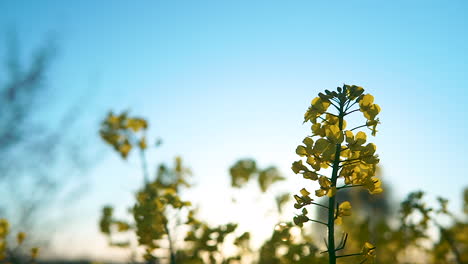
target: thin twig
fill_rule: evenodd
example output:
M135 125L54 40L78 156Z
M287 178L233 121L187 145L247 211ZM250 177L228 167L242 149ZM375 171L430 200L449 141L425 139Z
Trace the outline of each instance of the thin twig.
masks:
M353 253L355 254L350 254L344 255L336 256L336 258L340 258L354 256L359 256L363 254L361 253Z
M318 203L312 202L311 203L311 204L319 206L324 208L328 209L330 208L326 206Z
M357 185L346 185L338 187L337 186L337 190L342 189L356 187L364 186L361 184Z
M349 112L347 112L343 115L345 116L354 112L359 111L360 111L360 109L356 109Z
M352 131L363 127L367 127L367 124L363 125L362 125L354 128L349 131Z
M309 219L309 221L321 224L327 226L329 226L325 223L317 220L311 219Z

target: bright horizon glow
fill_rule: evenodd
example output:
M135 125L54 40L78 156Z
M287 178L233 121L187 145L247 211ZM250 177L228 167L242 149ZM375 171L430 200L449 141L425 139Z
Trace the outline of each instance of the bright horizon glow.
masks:
M20 42L26 51L33 49L50 30L58 36L60 50L49 80L51 86L62 94L64 104L90 90L96 92L86 111L92 118L86 132L97 135L98 123L109 110L120 111L130 109L133 114L148 118L151 138L163 138L164 144L150 158L152 165L162 162L171 163L174 156L180 155L192 170L198 187L186 194L202 204L201 217L211 223L242 222L242 228L257 229L257 242L265 238L274 223L267 222L253 206L238 210L225 206L234 194L239 194L246 204L257 198L252 190L229 191L228 169L238 158L249 157L256 159L261 167L276 165L288 179L288 184L277 187L277 191L297 192L304 181L290 171L291 163L297 159L294 149L308 133L310 125L302 124L303 114L318 92L346 84L360 85L375 97L375 101L383 108L380 117L382 123L376 138L369 137L377 146L384 172L383 180L393 186L394 200L400 201L409 191L424 190L430 197L443 196L450 200L449 209L460 213L462 189L468 185L466 170L468 91L468 32L467 3L463 1L440 2L432 1L396 1L381 3L373 1L349 1L334 5L310 1L296 1L292 4L278 1L239 1L232 2L206 1L142 1L132 5L124 1L45 1L0 1L4 15L0 19L0 29L5 32L15 27ZM107 248L105 239L98 231L97 223L101 207L106 204L114 204L123 215L141 181L138 159L123 162L109 149L105 147L106 158L90 174L92 190L75 206L83 218L73 228L57 237L54 243L60 250L66 243L70 257L110 258L119 250ZM96 152L105 149L96 136ZM292 220L293 209L284 215L284 220ZM263 197L262 206L275 203Z

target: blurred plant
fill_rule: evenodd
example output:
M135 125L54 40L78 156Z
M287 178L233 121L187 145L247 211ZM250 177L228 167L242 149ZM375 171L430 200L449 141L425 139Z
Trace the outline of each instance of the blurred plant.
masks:
M195 212L193 210L189 212L187 224L190 228L184 240L189 243L186 249L178 251L178 262L190 264L201 264L205 263L212 264L220 263L223 264L238 263L244 254L250 252L250 248L249 244L250 238L250 233L245 232L239 236L234 235L238 225L233 223L229 223L225 225L221 225L216 227L211 227L207 224L200 221L195 218ZM227 239L229 236L235 239L231 246L237 247L237 254L233 256L225 257L223 253L223 248L228 244Z
M265 194L273 185L277 183L285 180L278 169L274 166L270 166L264 169L259 168L255 160L248 158L244 158L246 159L241 159L236 162L229 168L231 183L231 187L238 189L246 187L249 182L256 181L258 185L261 194ZM281 216L283 205L287 203L290 199L291 195L288 193L280 193L275 196L276 207L271 211L275 211L279 217ZM233 201L237 200L234 196Z
M392 214L387 210L371 210L367 213L362 211L355 211L348 221L343 222L342 230L349 232L346 252L351 252L360 248L362 244L371 239L374 245L379 249L379 253L376 257L376 263L386 264L401 263L432 263L437 264L466 263L468 256L468 240L466 235L468 226L465 213L464 218L448 211L448 200L441 198L437 198L438 208L428 206L424 201L425 194L420 191L411 193L401 202L398 215ZM360 189L349 189L350 194L343 192L338 193L337 200L348 198L355 204L359 204L360 207L371 208L376 204L382 204L381 197L374 200L355 198L365 195ZM341 263L356 263L353 261L345 261ZM434 237L436 232L439 238Z
M424 201L424 191L411 192L402 203L400 213L402 226L399 229L402 234L402 240L404 243L399 249L403 249L408 245L414 245L419 248L424 249L423 245L419 244L420 240L430 239L428 234L432 223L438 229L439 233L439 241L435 243L429 250L431 256L434 263L458 263L456 264L468 263L468 224L467 219L468 213L464 209L464 219L460 219L454 214L448 211L448 200L441 197L437 197L439 208L428 207ZM446 215L453 223L451 227L445 227L439 223L438 217ZM464 192L464 208L466 208L468 201L468 187Z
M109 144L120 154L123 159L126 159L133 148L137 148L140 152L144 182L144 187L136 194L136 202L131 211L133 215L134 223L114 219L112 214L113 210L110 206L104 207L100 225L101 231L110 237L111 245L122 246L128 246L130 242L116 242L112 241L112 234L114 230L121 232L126 232L131 229L135 230L138 240L138 244L146 249L144 257L147 261L156 261L156 256L152 253L161 246L159 241L166 239L169 245L169 253L171 263L175 263L175 252L170 229L169 228L169 219L168 214L169 208L177 210L191 206L190 202L182 200L179 195L180 189L184 187L190 187L185 178L191 173L188 169L184 167L180 158L176 158L174 168L170 169L163 165L159 167L155 180L150 180L146 160L145 152L147 149L146 137L145 133L148 127L147 121L141 118L131 117L125 112L119 115L115 115L111 112L102 123L100 134L104 141Z
M5 69L0 72L0 157L0 201L0 215L8 218L13 227L27 231L30 235L28 240L41 241L41 247L45 247L53 232L62 227L65 217L73 218L71 210L59 215L50 214L51 209L59 207L70 207L72 201L76 201L83 192L86 181L86 177L75 177L91 166L88 156L90 150L83 143L83 138L76 135L84 130L76 127L82 114L79 98L74 104L70 99L60 95L56 90L49 89L49 79L53 77L51 69L57 50L56 44L49 40L45 41L28 56L24 56L20 49L22 43L18 43L16 35L12 34L7 40L5 52ZM64 101L71 106L67 109L53 109Z
M343 221L342 225L336 227L336 231L341 232L346 232L348 235L346 246L341 253L345 255L360 251L367 241L372 241L372 243L378 250L379 255L375 255L375 263L399 263L398 259L399 245L398 235L393 227L396 221L393 207L398 207L390 203L390 187L384 185L385 192L378 194L371 194L366 190L362 188L350 188L339 191L336 195L336 202L341 203L348 200L353 206L353 210L352 215L346 217L346 221ZM326 221L326 211L317 207L318 219L321 221ZM356 263L359 256L353 258L341 259L339 263Z
M315 246L311 235L306 233L302 228L300 231L300 236L294 236L293 231L294 227L292 223L280 223L275 228L271 236L261 247L259 253L259 259L258 264L303 264L310 263L323 264L327 263L327 259L322 255L319 254L319 249Z
M39 252L39 248L35 247L30 249L30 256L26 257L21 254L18 251L23 244L26 238L26 234L23 232L18 232L16 236L16 242L14 247L9 246L8 237L10 233L10 226L9 222L5 219L0 219L0 264L11 264L30 263L34 263L38 256Z
M111 112L102 123L100 131L101 137L117 151L123 159L127 158L132 149L138 149L140 154L144 181L144 187L137 192L135 205L130 210L133 216L133 223L115 219L113 215L113 208L109 206L104 207L100 223L100 230L108 236L111 245L125 247L130 246L130 241L115 241L114 233L134 231L138 240L138 245L145 249L144 259L151 263L158 262L161 257L157 256L156 251L164 245L168 245L170 263L208 263L212 264L225 263L241 259L240 255L227 258L224 257L222 247L226 244L225 237L230 236L235 238L234 245L242 253L249 236L247 232L236 238L234 232L237 228L237 224L230 224L213 227L196 219L194 210L190 201L184 201L180 195L182 189L189 188L188 177L192 173L184 165L181 158L177 156L173 169L161 164L154 179L150 179L146 158L146 152L148 148L146 139L147 121L141 118L131 117L126 112L116 115ZM170 227L185 227L188 231L184 239L187 248L176 250L176 242ZM185 216L179 213L185 211Z
M328 237L326 244L330 264L335 264L338 258L361 256L361 263L372 261L375 254L375 247L367 241L363 246L361 252L337 256L337 252L344 249L349 235L344 233L339 244L335 243L335 224L340 225L343 221L343 217L351 215L351 205L348 200L337 204L335 194L342 189L356 187L362 187L366 189L373 195L382 192L381 183L379 179L375 177L376 166L379 161L378 157L375 153L376 147L372 142L365 145L367 137L363 131L359 131L354 135L353 130L368 127L374 137L377 132L376 128L379 123L377 116L380 111L380 107L373 103L374 99L372 95L364 94L364 88L357 86L344 85L331 92L327 90L312 100L311 105L304 116L304 122L311 121L312 125L312 135L306 137L303 141L304 145L299 145L296 150L297 155L306 158L306 163L313 169L311 170L300 160L293 163L292 170L297 174L301 174L306 179L319 182L320 188L314 192L317 197L328 196L328 205L324 205L314 202L310 196L310 192L304 188L300 190L300 195L293 195L296 201L295 208L302 209L302 213L294 218L294 223L302 227L304 223L309 221L321 224L328 228ZM307 216L308 212L305 206L316 205L328 211L326 222L311 219ZM346 122L345 117L360 110L366 119L365 124L346 130ZM331 177L326 176L320 170L331 168ZM326 110L331 106L335 108L335 113ZM344 180L344 184L338 187L338 180ZM352 109L358 103L358 108Z
M257 256L258 260L256 263L263 264L321 263L325 263L325 259L323 255L319 255L318 249L314 244L311 234L304 229L299 229L289 222L281 222L282 210L283 206L290 200L291 194L287 193L280 193L275 196L275 204L276 213L279 222L274 226L272 234L261 246ZM235 188L242 188L252 181L257 181L261 193L264 194L275 184L279 183L285 179L273 165L265 169L259 169L254 159L241 159L230 168L231 186Z
M276 167L271 166L265 169L261 169L257 167L255 160L251 159L241 159L234 164L230 169L231 182L231 186L235 188L240 188L244 186L251 180L257 179L258 184L262 193L266 192L269 187L276 182L285 180Z

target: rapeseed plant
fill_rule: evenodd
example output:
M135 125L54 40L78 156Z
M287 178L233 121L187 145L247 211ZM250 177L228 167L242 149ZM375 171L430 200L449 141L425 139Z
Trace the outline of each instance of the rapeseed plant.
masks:
M375 254L375 247L367 241L363 246L363 250L359 253L344 255L337 255L338 251L346 247L347 234L343 235L341 242L337 245L335 241L335 225L341 225L343 217L351 215L352 206L348 200L338 205L335 198L336 193L344 188L361 187L366 189L372 194L377 194L383 191L380 180L375 175L379 157L375 154L376 146L372 143L366 143L368 137L364 131L354 132L359 129L367 128L371 131L372 137L376 135L379 120L377 116L381 110L378 104L374 104L374 97L370 94L364 94L364 88L353 85L344 85L333 92L327 90L314 98L304 116L304 123L311 121L311 135L304 138L303 143L296 148L296 153L304 159L296 161L292 164L293 173L300 174L306 179L313 181L318 181L320 188L314 191L317 197L328 196L328 205L316 203L310 196L310 192L305 188L301 189L300 195L293 195L296 201L295 208L302 209L302 213L294 217L294 223L300 226L309 221L324 225L328 228L327 251L330 264L335 264L338 258L353 256L362 256L361 264L371 259ZM305 206L315 205L328 210L328 218L326 222L311 219L307 216L308 212ZM361 112L365 118L365 123L350 129L346 129L347 123L345 119L354 112ZM327 176L323 170L331 168L331 175Z

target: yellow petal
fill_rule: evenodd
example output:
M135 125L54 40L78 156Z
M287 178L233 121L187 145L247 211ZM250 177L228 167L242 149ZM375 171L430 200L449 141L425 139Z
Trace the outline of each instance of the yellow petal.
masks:
M305 188L302 188L300 191L300 192L302 196L306 196L310 195L310 191L309 193Z
M374 98L371 94L367 94L363 96L359 103L360 106L363 107L368 107L373 103L374 99Z

